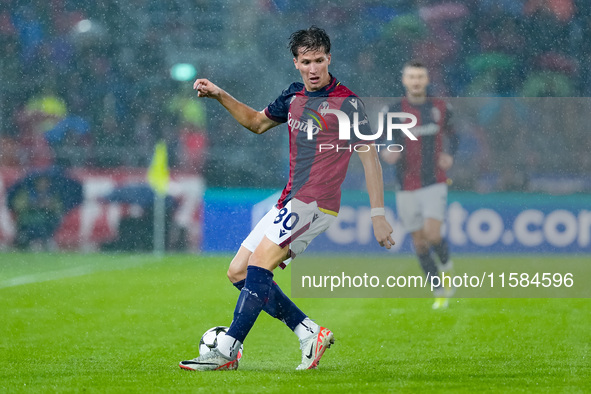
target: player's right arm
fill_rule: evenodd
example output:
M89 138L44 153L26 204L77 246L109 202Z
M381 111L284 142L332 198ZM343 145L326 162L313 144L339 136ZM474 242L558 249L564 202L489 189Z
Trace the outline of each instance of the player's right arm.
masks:
M198 97L207 97L215 99L223 105L232 116L243 126L254 133L261 134L274 127L280 124L280 123L268 118L263 111L257 111L236 99L224 90L220 88L207 79L202 78L195 81L193 87L198 93Z

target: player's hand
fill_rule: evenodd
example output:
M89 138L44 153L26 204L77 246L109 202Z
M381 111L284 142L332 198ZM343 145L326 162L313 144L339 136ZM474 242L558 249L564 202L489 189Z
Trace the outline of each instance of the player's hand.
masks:
M391 235L393 233L393 229L384 216L374 216L372 219L374 231L374 235L380 246L390 249L395 243Z
M401 152L391 152L387 150L384 150L380 152L380 154L383 160L388 164L394 164L399 160L401 156Z
M198 94L198 97L203 97L216 98L220 96L221 90L219 87L208 80L203 78L195 80L193 87L194 90L197 90Z
M438 163L437 163L439 168L445 171L449 170L452 166L454 161L452 156L446 153L440 153L438 159Z

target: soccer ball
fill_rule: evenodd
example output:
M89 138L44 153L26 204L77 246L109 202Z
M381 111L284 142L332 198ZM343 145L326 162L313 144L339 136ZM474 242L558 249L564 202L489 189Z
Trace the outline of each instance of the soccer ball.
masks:
M224 326L216 326L206 331L202 336L199 343L199 354L203 355L209 352L213 349L217 347L218 343L218 338L226 334L229 328ZM243 345L239 348L237 359L240 360L242 357L243 349Z

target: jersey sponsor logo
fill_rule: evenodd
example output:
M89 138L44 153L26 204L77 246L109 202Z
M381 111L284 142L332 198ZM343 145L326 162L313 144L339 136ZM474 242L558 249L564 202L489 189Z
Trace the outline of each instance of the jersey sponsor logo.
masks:
M440 129L439 125L435 123L430 123L425 125L417 126L412 128L412 133L416 136L430 136L434 135L438 133Z
M364 119L358 122L358 125L364 125L369 123L369 121L366 115L364 118ZM353 127L353 125L350 126Z
M321 131L321 127L313 123L312 119L308 119L308 122L293 118L291 112L288 112L288 122L287 122L289 126L292 130L296 130L308 133L308 138L311 139L309 135L316 135ZM320 120L318 122L320 125Z

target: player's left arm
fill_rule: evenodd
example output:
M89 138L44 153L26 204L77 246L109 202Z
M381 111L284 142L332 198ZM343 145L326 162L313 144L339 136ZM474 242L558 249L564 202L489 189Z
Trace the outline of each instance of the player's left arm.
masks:
M459 138L453 126L452 116L453 114L451 105L447 104L445 120L443 126L443 134L446 139L445 150L439 154L438 161L438 167L445 171L449 170L453 165L454 161L454 157L459 145Z
M390 249L395 243L391 235L393 231L392 227L385 218L384 197L384 193L382 173L382 169L376 149L373 144L368 144L369 150L363 152L359 151L358 153L364 168L367 188L370 200L370 204L372 209L372 221L374 232L374 236L380 245Z

